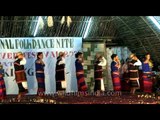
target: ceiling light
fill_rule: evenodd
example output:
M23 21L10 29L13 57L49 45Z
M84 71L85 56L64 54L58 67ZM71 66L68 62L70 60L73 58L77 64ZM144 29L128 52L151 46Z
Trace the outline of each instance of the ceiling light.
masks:
M92 16L89 20L85 33L83 38L87 38L85 37L89 34L88 33L92 20Z
M149 17L156 26L160 29L160 25L156 19L152 16L149 16Z

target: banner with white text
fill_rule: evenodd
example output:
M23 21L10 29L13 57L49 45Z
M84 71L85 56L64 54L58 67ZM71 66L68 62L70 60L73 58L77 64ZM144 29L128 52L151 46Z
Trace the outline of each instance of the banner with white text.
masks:
M6 88L7 94L18 94L18 87L15 80L14 67L13 63L15 60L14 58L16 53L20 51L24 53L27 62L25 66L25 70L27 77L28 86L29 94L36 94L37 90L37 83L35 73L35 61L37 57L37 52L43 52L44 57L43 60L45 63L45 80L46 94L51 94L56 92L55 71L56 59L60 51L65 52L66 70L67 74L66 75L67 85L66 92L73 92L77 91L77 84L75 70L75 54L77 51L81 51L82 47L82 38L80 37L30 37L28 38L0 38L0 61L5 71L4 77Z

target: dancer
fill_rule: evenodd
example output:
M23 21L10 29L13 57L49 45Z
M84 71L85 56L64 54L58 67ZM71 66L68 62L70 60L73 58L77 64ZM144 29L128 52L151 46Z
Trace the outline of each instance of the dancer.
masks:
M38 52L37 55L37 60L35 62L36 75L37 83L38 81L38 86L37 95L42 96L45 94L45 78L44 69L45 65L43 61L43 53L42 52Z
M121 64L117 54L112 54L111 56L112 60L111 65L111 72L113 85L114 91L121 91L121 85L120 76L119 69L121 66Z
M64 56L65 58L65 53L64 52L60 52L58 58L57 56L56 69L56 75L55 73L56 81L56 91L59 92L64 92L66 90L66 86L65 73L65 60Z
M78 91L87 91L87 86L85 82L84 75L83 64L82 66L83 60L83 53L79 52L78 51L75 55L76 59L75 64L76 72L77 82L78 86L77 84L78 88Z
M145 60L142 64L142 68L143 74L142 79L143 77L143 92L148 93L152 93L152 85L153 85L151 77L152 73L152 71L151 73L153 65L150 58L150 54L148 52L145 56Z
M128 69L129 63L129 58L127 58L125 63L122 65L121 74L122 82L121 80L122 90L126 91L130 91L129 80L129 73Z
M20 100L21 100L21 96L27 93L28 92L27 85L26 73L25 72L24 65L26 64L26 60L22 52L18 52L16 56L16 59L14 63L15 75L15 79L19 89L18 95L17 99Z
M95 84L94 89L95 93L97 91L105 91L104 83L102 73L103 71L102 66L106 66L106 59L104 57L97 53L96 56L96 60L94 64L94 74Z
M3 65L0 63L0 99L2 103L5 98L6 96L6 89L5 82L3 77L4 73Z
M140 60L139 60L135 54L131 54L129 58L130 58L129 67L128 66L129 72L129 77L130 87L131 91L130 92L131 94L135 94L135 91L138 89L140 89L139 76L139 71L138 73L139 67L139 66L143 65L142 64Z

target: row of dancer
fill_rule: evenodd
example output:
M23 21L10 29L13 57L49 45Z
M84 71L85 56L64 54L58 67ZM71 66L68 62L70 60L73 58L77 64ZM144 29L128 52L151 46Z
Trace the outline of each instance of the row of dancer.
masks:
M129 57L127 65L127 70L128 78L129 78L126 82L129 84L131 93L134 94L137 89L140 89L140 83L139 79L140 79L139 71L140 67L142 67L143 77L142 75L143 85L143 91L147 93L151 93L152 91L152 83L153 85L151 78L153 64L151 61L151 57L149 53L148 52L145 56L144 60L141 62L135 54L131 54ZM97 53L96 56L94 64L94 78L95 82L94 87L94 91L105 91L105 88L103 78L103 67L106 66L106 60L102 55ZM113 86L113 90L116 91L121 91L122 89L121 81L122 82L120 75L120 70L123 69L123 66L122 66L118 56L117 54L112 54L111 57L112 61L110 67L111 65L111 75ZM77 79L78 85L83 84L85 87L86 89L86 86L84 78L83 61L83 53L78 52L76 55L76 59L77 58L75 66L76 66L76 74L80 76L81 74L81 80L78 76ZM77 90L81 91L84 89L79 89ZM79 56L78 58L78 54L82 54ZM77 62L80 63L82 64L77 64ZM78 81L83 81L82 83Z
M17 98L19 102L20 101L22 96L24 96L27 92L28 94L28 88L27 79L24 66L26 63L27 62L22 52L18 52L15 57L14 65L15 73L15 78L14 80L16 81L18 88L18 94ZM38 85L37 95L42 95L43 92L44 94L45 88L45 84L44 79L45 81L44 68L45 64L44 63L42 59L43 59L43 54L42 52L38 52L37 54L37 58L35 62L36 73L36 77ZM4 73L4 70L2 64L0 66L0 100L2 100L3 101L6 97L6 89L5 82L3 77Z
M129 58L128 66L126 71L128 71L130 87L131 89L131 93L134 94L136 90L140 88L139 79L138 66L142 66L143 73L144 89L145 92L150 92L152 84L150 79L149 76L151 75L150 54L146 54L146 59L145 59L142 64L141 62L137 57L135 54L131 54ZM18 52L16 56L16 59L14 63L15 71L15 79L18 86L19 90L18 98L21 98L21 95L27 93L28 91L26 86L27 82L24 66L26 64L26 60L23 54L24 53ZM66 81L65 74L67 74L65 70L65 56L64 52L60 52L58 58L57 56L56 68L56 72L55 76L56 80L56 91L65 91L66 87ZM42 51L37 53L37 58L35 62L35 67L36 77L38 85L37 95L44 95L45 91L45 75L44 70L45 64L43 60L43 55ZM96 54L96 59L94 65L94 76L95 82L94 91L105 91L105 89L102 75L103 71L102 67L107 65L106 64L106 60L102 55L98 54ZM75 63L77 81L78 91L87 91L87 85L84 78L83 62L83 53L78 51L75 55L76 60ZM120 69L121 68L125 68L122 66L118 57L115 53L111 57L113 61L112 60L111 67L111 73L114 91L121 91ZM6 91L5 84L3 77L3 72L4 72L1 66L0 67L0 96L3 96L2 97L6 95Z
M88 89L88 87L85 81L84 68L83 70L84 60L83 53L81 52L77 52L75 55L76 60L75 63L76 73L77 83L78 91L87 91ZM65 66L64 53L60 52L60 56L57 58L56 69L56 91L65 91L66 87L66 85L63 85L65 83L66 84L65 73L64 75L65 71ZM96 54L96 60L94 64L95 70L94 79L95 77L95 84L94 91L97 91L102 89L103 90L104 90L104 86L102 72L103 71L102 67L105 66L106 66L106 60L102 55L98 54Z
M117 55L115 54L112 55L112 58L113 60L111 64L111 70L113 85L115 91L120 91L122 90L122 86L121 84L122 80L120 79L124 79L127 84L129 85L130 91L133 94L135 94L135 92L138 88L139 90L142 85L143 87L143 92L146 93L152 93L153 82L152 81L152 72L153 64L151 60L151 57L149 53L148 52L145 56L144 60L141 62L135 54L131 54L127 60L127 61L122 67L121 65ZM139 74L140 69L141 67L142 75L142 84L140 84L140 72ZM120 77L120 67L122 71L122 77Z
M139 69L140 65L142 67L143 75L143 87L144 92L152 92L152 83L150 78L153 65L150 58L150 54L148 53L147 53L143 62L141 62L135 54L131 54L129 57L128 66L127 68L129 79L127 82L129 82L131 93L134 94L136 90L140 88L139 75ZM65 91L66 87L66 79L65 77L67 73L66 74L65 65L65 54L64 52L60 52L58 58L57 56L55 79L56 77L56 91ZM96 56L94 64L94 78L95 80L94 91L105 91L104 83L103 78L103 67L106 66L106 59L101 55L97 53ZM84 61L83 54L82 52L78 52L74 55L76 59L75 64L77 81L78 91L87 91L87 85L85 81L83 66ZM112 54L111 59L112 57L111 68L111 74L113 85L114 92L115 91L121 91L121 87L120 72L120 68L124 68L122 67L120 61L117 54ZM43 53L41 52L37 54L36 67L36 77L38 81L38 93L44 93L45 89L44 78L45 80L44 73L44 67L45 65L43 61L42 62L43 57Z
M15 75L15 80L17 84L18 88L18 95L17 99L20 100L22 96L29 92L28 91L27 79L24 66L26 63L27 62L22 52L18 52L16 55L14 63ZM46 88L45 87L45 71L44 73L45 68L45 64L43 60L43 54L42 52L38 52L37 54L37 58L35 61L35 69L37 82L38 86L37 93L38 96L43 96L45 92ZM64 52L60 52L58 58L57 56L56 69L55 77L56 81L56 91L64 91L66 88L66 82L65 73L66 75L65 68L65 54ZM74 56L78 59L75 62L76 70L77 82L78 90L81 91L85 91L87 90L87 86L85 82L84 77L83 64L82 66L83 60L83 54L80 52L79 52ZM3 78L4 72L3 67L4 66L0 65L0 99L2 99L3 100L6 96L6 89L5 82Z

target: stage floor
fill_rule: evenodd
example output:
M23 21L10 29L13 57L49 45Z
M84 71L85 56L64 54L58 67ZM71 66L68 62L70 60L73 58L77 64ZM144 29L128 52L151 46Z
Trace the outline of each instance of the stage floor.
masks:
M25 95L21 100L17 100L16 97L18 96L14 95L8 95L5 100L0 103L3 104L159 104L160 102L159 96L157 96L154 94L148 95L140 93L136 93L135 95L131 95L130 93L124 92L118 95L111 96L105 95L81 95L83 94L77 95L72 95L68 94L64 95L48 95L41 97L33 95Z

